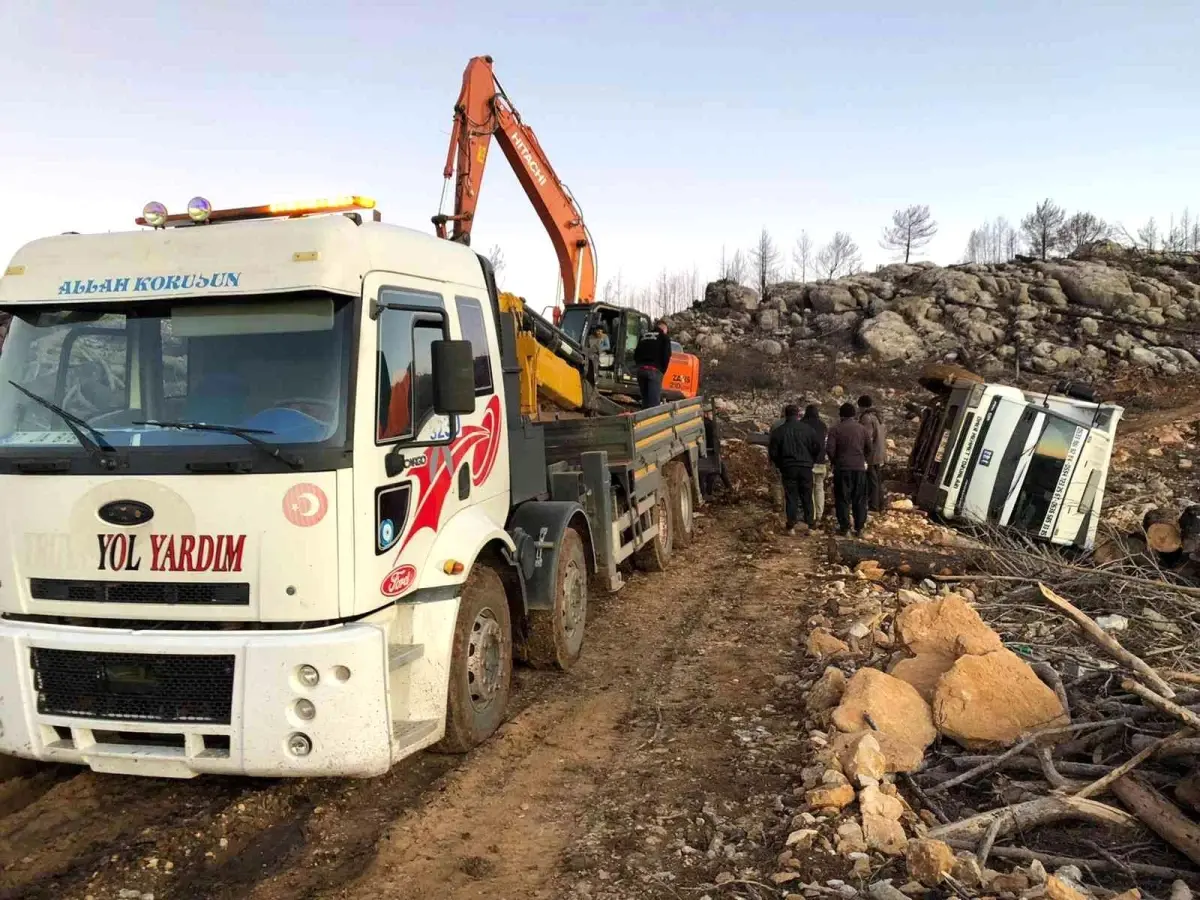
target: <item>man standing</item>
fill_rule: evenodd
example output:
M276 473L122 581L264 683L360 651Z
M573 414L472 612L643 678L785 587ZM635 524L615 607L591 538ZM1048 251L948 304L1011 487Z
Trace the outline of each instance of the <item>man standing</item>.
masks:
M871 452L867 460L868 469L867 482L868 503L871 511L882 512L884 504L884 496L882 470L886 460L887 451L886 440L886 427L878 413L873 407L872 397L863 394L858 401L860 423L866 428L871 440Z
M834 496L839 535L844 536L849 533L852 513L855 536L861 537L867 521L867 461L872 449L869 432L856 418L855 405L846 402L839 408L840 422L828 431L827 450L834 474Z
M661 400L663 378L670 363L672 352L667 323L663 320L658 320L654 329L642 335L635 349L634 356L642 409L652 408L660 404Z
M812 501L812 468L821 451L821 447L816 434L809 425L799 419L799 406L790 403L784 409L784 422L773 429L769 437L768 454L771 461L779 471L784 494L787 534L793 534L802 516L805 531L814 524Z
M828 467L827 463L826 442L828 429L819 414L819 405L810 403L805 409L803 420L816 434L820 445L820 452L813 465L813 486L812 490L814 521L818 526L823 522L825 511L825 484Z

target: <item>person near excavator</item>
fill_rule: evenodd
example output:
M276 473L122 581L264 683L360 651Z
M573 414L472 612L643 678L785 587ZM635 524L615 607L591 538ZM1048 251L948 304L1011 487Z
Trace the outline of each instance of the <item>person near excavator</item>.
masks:
M768 457L779 472L784 494L787 533L792 534L800 524L805 532L815 525L812 497L813 465L822 453L822 447L816 431L807 423L800 419L798 405L788 404L784 409L784 421L770 432L768 446Z
M665 320L658 320L654 329L643 334L635 348L634 359L642 409L648 409L659 405L661 401L663 378L669 366L672 354L671 341L668 335L668 326Z

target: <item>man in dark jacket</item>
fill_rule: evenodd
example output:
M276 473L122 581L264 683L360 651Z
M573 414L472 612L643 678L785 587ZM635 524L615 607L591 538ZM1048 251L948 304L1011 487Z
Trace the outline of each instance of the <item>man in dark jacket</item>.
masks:
M872 450L870 436L867 430L857 419L854 404L846 403L839 408L840 422L829 430L826 443L828 455L834 471L834 493L839 535L843 536L849 533L852 513L855 535L860 538L867 521L867 460Z
M880 416L873 406L873 400L869 395L863 395L858 399L859 421L867 430L871 440L871 452L867 459L868 472L867 479L867 492L869 509L881 513L884 505L884 496L882 472L887 453L886 436L887 432Z
M821 453L821 446L815 431L799 418L799 407L790 403L784 409L784 421L770 432L768 446L769 459L779 470L785 497L786 527L789 534L793 533L802 515L805 531L814 524L812 501L812 467Z
M822 523L825 513L825 483L828 470L826 449L825 448L828 428L820 417L818 404L809 404L805 409L802 421L809 425L816 434L820 443L821 451L813 466L813 486L812 491L813 503L814 521L818 526Z
M635 348L634 359L642 409L652 408L660 404L661 400L663 378L670 363L672 352L667 323L659 319L654 329L643 334Z

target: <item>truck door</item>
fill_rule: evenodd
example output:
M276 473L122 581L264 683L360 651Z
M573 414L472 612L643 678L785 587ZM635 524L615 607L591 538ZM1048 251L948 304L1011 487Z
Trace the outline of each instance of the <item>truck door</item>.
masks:
M437 531L460 510L479 504L503 525L507 511L504 479L492 475L507 471L507 448L502 440L498 360L494 359L494 321L485 312L490 309L484 290L388 273L373 273L363 280L365 308L376 300L379 311L374 322L364 316L359 364L359 383L356 410L354 484L355 601L358 613L375 609L417 588L424 566L436 564L428 556ZM475 412L452 418L436 414L433 408L432 344L437 340L469 339L474 347Z

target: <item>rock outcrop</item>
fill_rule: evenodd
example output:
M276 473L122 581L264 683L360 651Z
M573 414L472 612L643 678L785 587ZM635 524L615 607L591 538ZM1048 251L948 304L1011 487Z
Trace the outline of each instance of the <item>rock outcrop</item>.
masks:
M851 344L883 364L939 358L967 358L982 375L1011 371L1015 358L1023 368L1042 374L1093 373L1134 365L1168 375L1200 370L1197 339L1186 331L1200 320L1200 255L1140 253L1105 244L1084 257L1043 262L1024 259L993 265L969 264L942 268L925 263L883 266L876 272L816 283L786 282L770 286L764 299L753 289L726 280L708 284L703 302L673 318L684 347L718 356L739 345L775 358L790 349L813 350Z

